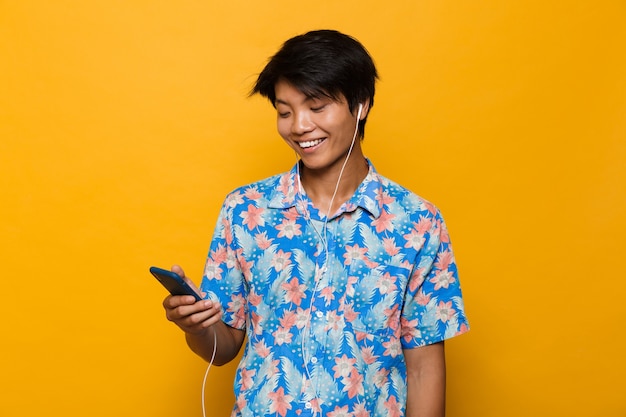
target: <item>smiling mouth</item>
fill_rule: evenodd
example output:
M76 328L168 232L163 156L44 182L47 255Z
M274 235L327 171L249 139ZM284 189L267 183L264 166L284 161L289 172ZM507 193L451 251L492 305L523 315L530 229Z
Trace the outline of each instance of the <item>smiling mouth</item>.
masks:
M318 145L322 143L325 139L318 139L316 140L301 142L298 143L299 146L304 149L313 147Z

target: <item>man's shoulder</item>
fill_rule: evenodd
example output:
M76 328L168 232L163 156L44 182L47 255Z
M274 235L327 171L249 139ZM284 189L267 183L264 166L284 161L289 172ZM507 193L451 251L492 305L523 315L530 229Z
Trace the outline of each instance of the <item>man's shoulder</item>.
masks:
M238 187L232 192L246 193L250 190L255 190L268 192L275 188L288 173L289 172L282 172L284 173L279 173Z
M254 202L255 206L271 200L276 191L289 179L289 172L284 172L240 186L228 193L226 197L226 204L232 207L243 204L247 205Z
M435 216L439 214L439 210L432 202L418 194L411 189L378 173L376 174L381 188L381 193L384 199L385 198L396 203L397 204L391 205L400 208L405 212L414 212L422 215L425 212Z

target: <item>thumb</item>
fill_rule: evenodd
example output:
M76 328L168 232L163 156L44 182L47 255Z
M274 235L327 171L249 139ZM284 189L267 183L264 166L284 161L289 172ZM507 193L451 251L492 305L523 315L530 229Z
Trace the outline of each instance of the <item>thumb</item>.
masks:
M176 264L172 266L171 271L177 274L186 281L195 292L202 297L202 293L192 280L187 277L186 276L183 270L180 266Z
M183 270L180 266L175 264L175 265L172 266L171 271L177 274L182 278L185 278L185 274Z

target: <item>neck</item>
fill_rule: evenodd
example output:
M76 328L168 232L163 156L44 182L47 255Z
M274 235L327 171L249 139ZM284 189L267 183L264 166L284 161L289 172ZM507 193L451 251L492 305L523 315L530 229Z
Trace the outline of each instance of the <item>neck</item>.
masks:
M333 214L352 196L367 174L369 168L365 158L360 152L355 152L349 157L342 174L341 171L341 164L331 169L315 170L306 167L301 164L300 169L300 180L303 187L316 208L328 216Z

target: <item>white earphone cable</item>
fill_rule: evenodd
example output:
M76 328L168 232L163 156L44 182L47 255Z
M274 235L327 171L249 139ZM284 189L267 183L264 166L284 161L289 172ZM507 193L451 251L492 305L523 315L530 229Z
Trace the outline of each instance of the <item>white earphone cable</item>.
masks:
M208 365L204 375L202 386L202 391L201 396L203 417L206 417L205 398L205 394L206 384L208 376L216 355L217 343L217 335L215 330L213 330L214 336L214 343L212 355L211 359Z
M345 168L353 150L358 132L360 118L362 111L362 104L359 104L359 108L356 119L356 124L355 129L350 147L341 168L329 205L323 225L321 234L317 229L308 215L308 210L302 199L301 190L302 185L300 179L299 161L297 159L296 174L298 183L297 186L297 194L300 198L299 201L303 207L305 218L313 228L323 244L325 253L324 264L322 268L322 273L327 272L330 254L328 250L327 229L328 220L332 215L331 211ZM309 308L307 312L307 318L305 326L302 333L301 344L301 349L306 373L309 380L312 384L312 376L309 368L307 355L305 347L305 341L310 336L311 328L311 316L313 305L321 280L316 280L314 289L312 294ZM319 414L315 410L314 415ZM311 387L316 391L315 387Z

